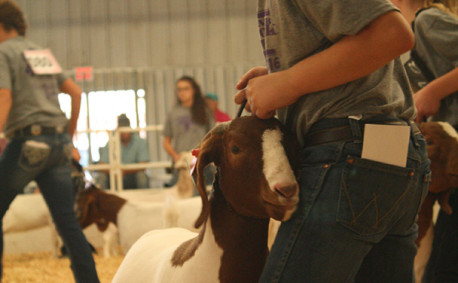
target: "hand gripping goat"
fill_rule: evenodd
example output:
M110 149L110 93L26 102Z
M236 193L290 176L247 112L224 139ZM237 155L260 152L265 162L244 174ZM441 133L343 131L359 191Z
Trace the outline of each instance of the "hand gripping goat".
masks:
M268 253L267 242L269 219L271 217L277 220L288 220L297 207L299 190L294 171L296 167L295 154L295 141L287 134L277 119L262 120L246 116L217 126L201 141L196 169L197 183L203 206L195 225L203 227L198 235L185 229L176 228L152 231L140 238L129 251L115 276L113 282L230 282L257 282L264 266ZM213 161L219 171L213 186L213 191L209 200L206 193L203 169Z

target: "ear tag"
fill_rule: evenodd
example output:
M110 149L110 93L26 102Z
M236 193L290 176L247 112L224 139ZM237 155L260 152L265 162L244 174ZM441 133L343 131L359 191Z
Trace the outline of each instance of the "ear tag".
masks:
M197 161L197 160L198 148L197 150L193 150L193 154L194 156L192 162L191 160L191 164L190 167L188 163L186 160L186 164L189 170L190 170L190 174L192 182L193 182L194 188L197 188L197 186L193 176L193 173L196 167ZM194 155L194 151L197 151L197 154L195 155Z
M190 167L190 175L192 176L193 173L196 167L197 161L197 157L194 156L191 162Z

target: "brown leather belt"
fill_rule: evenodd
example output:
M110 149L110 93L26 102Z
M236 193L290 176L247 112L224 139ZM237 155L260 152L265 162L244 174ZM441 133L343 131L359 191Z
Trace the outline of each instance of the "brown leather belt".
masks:
M315 131L308 134L305 138L304 146L311 146L330 143L336 142L349 141L354 141L354 136L352 131L350 125L345 125L343 126ZM417 125L413 122L409 122L412 129L412 134L417 135L421 133ZM403 121L393 121L391 122L387 122L381 123L388 125L407 125L407 122ZM362 135L364 131L364 123L359 123Z

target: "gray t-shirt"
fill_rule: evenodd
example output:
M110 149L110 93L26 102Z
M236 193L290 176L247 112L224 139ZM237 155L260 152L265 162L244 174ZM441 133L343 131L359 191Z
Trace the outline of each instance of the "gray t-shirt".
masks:
M192 120L191 109L190 107L183 107L180 105L175 105L168 115L167 120L164 126L163 135L171 138L173 147L176 152L189 151L195 148L209 130L213 128L214 124L214 120L211 114L208 112L209 124L207 125L200 125Z
M34 75L28 66L22 53L24 50L41 49L39 46L21 36L6 40L0 44L0 88L4 88L10 90L12 94L12 107L4 130L7 136L11 136L14 131L32 124L39 124L43 126L65 126L67 123L67 119L60 108L57 96L61 85L67 78L63 74L55 75Z
M376 18L390 11L397 10L389 1L385 0L298 0L294 1L272 0L258 0L258 23L267 66L270 72L285 70L302 60L328 48L347 35L355 35ZM302 96L294 105L279 110L278 115L281 122L286 122L288 110L295 109L289 126L295 131L301 144L303 144L305 135L312 124L324 118L341 118L353 115L362 115L363 119L382 115L410 119L415 113L411 91L402 63L399 58L367 76L334 88Z
M436 78L440 77L458 67L458 18L448 13L435 8L430 8L419 13L414 22L415 38L415 46L414 48L418 55L423 61L434 76ZM458 127L458 92L448 96L442 100L438 113L431 118L436 121L446 121ZM426 85L427 81L411 58L404 64L414 91L417 91Z

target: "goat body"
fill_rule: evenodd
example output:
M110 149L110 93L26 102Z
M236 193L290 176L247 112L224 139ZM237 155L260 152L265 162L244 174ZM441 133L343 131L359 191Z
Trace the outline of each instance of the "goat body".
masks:
M168 211L169 207L162 202L149 202L129 201L114 194L105 192L95 187L91 187L86 190L79 193L77 203L80 225L84 228L94 223L103 234L104 244L104 255L109 256L111 250L115 250L114 246L116 237L115 233L119 235L119 239L123 252L126 253L130 248L142 235L151 230L167 227L178 226L195 230L192 225L194 219L198 216L201 206L200 197L178 200L172 200L175 208L172 212ZM174 222L167 221L165 217L165 211L173 215ZM117 229L107 229L110 223L115 225ZM105 242L109 240L111 244Z
M203 227L198 234L182 229L175 228L152 231L140 238L129 251L114 277L113 282L225 282L257 282L264 266L268 251L267 241L270 217L279 220L287 220L295 210L298 200L298 185L291 165L295 166L292 143L277 120L260 120L254 117L241 117L230 123L220 124L209 133L201 142L196 169L198 188L202 201L202 209L194 227ZM215 178L210 201L207 196L203 174L204 167L213 162L219 169L219 173Z
M48 208L41 194L22 194L17 196L11 204L3 219L3 232L8 233L21 232L48 226L52 221Z

